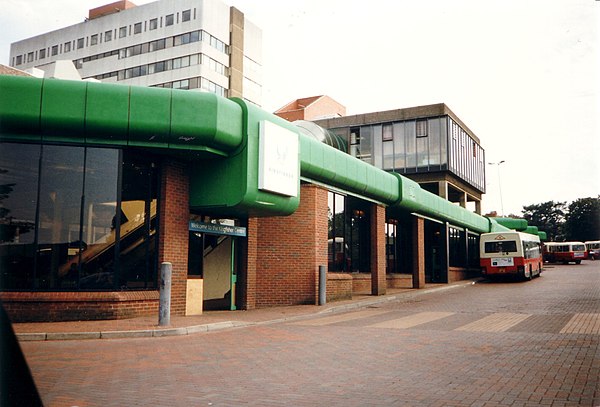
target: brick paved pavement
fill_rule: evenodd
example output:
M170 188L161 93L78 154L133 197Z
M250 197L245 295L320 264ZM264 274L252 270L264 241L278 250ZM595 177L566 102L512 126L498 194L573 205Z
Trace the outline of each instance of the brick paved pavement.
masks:
M541 278L528 282L484 283L381 303L351 313L319 315L277 323L175 337L102 340L21 342L44 402L49 406L120 406L124 405L197 406L305 406L328 405L361 406L600 406L600 329L597 322L600 309L600 262L585 262L579 265L549 267Z

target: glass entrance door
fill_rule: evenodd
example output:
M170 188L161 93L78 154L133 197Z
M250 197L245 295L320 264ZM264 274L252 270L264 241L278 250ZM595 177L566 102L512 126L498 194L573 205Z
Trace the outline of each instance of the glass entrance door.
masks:
M235 285L236 281L235 266L235 237L197 232L190 232L189 239L188 274L189 278L203 278L203 310L235 310Z

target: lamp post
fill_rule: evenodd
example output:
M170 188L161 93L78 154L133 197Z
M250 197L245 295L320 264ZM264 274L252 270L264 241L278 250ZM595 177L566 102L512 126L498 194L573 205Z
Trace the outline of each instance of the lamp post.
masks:
M497 167L498 185L500 198L501 206L501 214L502 218L504 216L503 201L501 185L500 174L500 165L505 162L505 160L501 160L501 161L493 163L488 163L488 165L496 165Z

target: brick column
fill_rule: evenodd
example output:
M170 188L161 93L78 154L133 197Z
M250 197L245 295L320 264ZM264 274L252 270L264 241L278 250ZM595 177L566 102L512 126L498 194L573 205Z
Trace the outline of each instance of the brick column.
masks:
M412 224L413 258L413 268L412 272L413 288L425 288L425 230L424 219L419 217L412 217Z
M185 315L185 310L188 263L189 226L189 181L186 164L171 160L165 160L162 167L161 182L160 213L160 233L158 255L159 263L166 262L172 263L171 315Z
M241 246L242 250L241 254L242 258L241 262L242 266L238 278L238 286L240 291L240 308L248 310L256 308L256 277L258 249L258 218L249 218L246 225L247 229L247 239L238 241L243 242Z
M387 286L386 275L385 236L385 207L376 204L372 204L370 213L371 249L371 258L370 262L371 270L371 295L385 295Z
M289 216L262 218L258 220L258 231L256 273L256 308L289 305L316 304L318 300L318 265L327 265L327 190L311 184L301 185L301 198L300 205L296 212Z

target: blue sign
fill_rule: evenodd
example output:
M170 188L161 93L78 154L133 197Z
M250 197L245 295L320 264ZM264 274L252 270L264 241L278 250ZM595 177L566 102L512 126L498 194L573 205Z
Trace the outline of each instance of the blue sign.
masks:
M200 222L194 221L189 221L189 231L205 233L211 234L233 236L246 237L247 235L246 228L244 227Z

